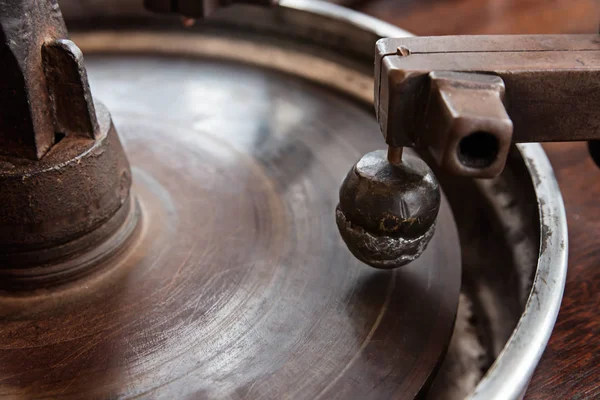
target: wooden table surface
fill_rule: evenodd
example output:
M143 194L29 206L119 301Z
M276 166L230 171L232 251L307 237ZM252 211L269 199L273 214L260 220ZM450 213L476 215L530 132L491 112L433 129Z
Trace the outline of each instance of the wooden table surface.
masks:
M569 268L565 292L559 317L549 344L533 378L526 396L527 399L591 399L600 398L600 249L598 243L600 236L600 171L589 158L585 143L556 143L544 145L555 170L565 202L569 226ZM592 33L597 31L600 21L600 1L595 0L366 0L353 3L354 8L403 28L418 35Z

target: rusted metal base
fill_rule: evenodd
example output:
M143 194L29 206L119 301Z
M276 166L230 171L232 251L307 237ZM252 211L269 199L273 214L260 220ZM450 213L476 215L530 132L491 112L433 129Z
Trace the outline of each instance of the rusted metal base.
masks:
M7 253L0 255L0 262L3 266L0 270L0 290L13 291L33 291L67 283L77 278L81 278L99 268L104 267L132 241L139 226L139 220L141 216L137 200L130 195L121 208L108 220L95 230L77 239L59 246L16 254Z
M99 134L97 139L69 136L62 139L39 161L16 157L0 156L0 186L2 190L2 212L0 216L0 287L7 289L18 289L44 286L70 279L83 272L85 266L95 263L105 247L118 248L120 243L101 244L113 236L119 237L118 242L125 241L124 232L132 232L135 224L135 203L130 197L131 173L128 162L108 111L101 103L96 102Z

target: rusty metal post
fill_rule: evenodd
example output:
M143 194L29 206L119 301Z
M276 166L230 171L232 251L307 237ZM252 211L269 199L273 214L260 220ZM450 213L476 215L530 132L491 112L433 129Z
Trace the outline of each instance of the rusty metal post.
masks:
M0 284L3 288L36 287L75 276L95 263L76 259L107 240L131 221L135 209L130 197L131 171L109 113L101 103L93 103L81 52L68 38L60 10L55 0L4 0L0 5L0 122L0 255Z
M2 63L0 65L0 107L2 114L0 121L0 154L39 159L51 148L55 141L51 101L46 82L42 60L42 48L46 42L50 42L58 38L66 38L66 28L56 1L20 0L8 0L0 2L0 51Z

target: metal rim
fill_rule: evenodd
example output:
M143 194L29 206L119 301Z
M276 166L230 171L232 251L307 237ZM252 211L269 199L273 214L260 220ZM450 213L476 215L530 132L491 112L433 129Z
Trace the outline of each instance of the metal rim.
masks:
M281 7L317 14L326 17L343 22L358 29L374 34L380 37L399 37L414 36L414 35L398 27L362 13L351 10L334 4L321 1L309 0L280 0L279 3Z
M530 380L549 340L558 315L566 281L568 254L568 238L566 214L561 193L551 165L541 145L536 143L517 145L531 176L538 203L540 223L540 250L535 277L525 308L514 331L502 351L470 397L472 399L509 399L520 398L524 395Z
M499 355L471 395L470 399L512 399L522 397L547 344L559 310L566 279L568 246L566 217L563 200L549 160L540 144L526 144L517 146L524 160L532 181L533 188L537 198L540 228L540 247L535 277L524 311L510 338ZM344 32L340 32L338 27L338 34L365 35L373 38L382 37L403 37L412 35L402 29L357 12L335 5L312 0L281 0L280 4L284 11L303 14L308 13L335 21L342 26ZM360 100L372 102L372 90L365 87L350 94ZM304 78L335 87L337 83L305 75ZM76 38L83 48L94 50L94 42L87 39L82 41ZM131 50L128 43L121 42L119 50ZM148 45L157 43L150 37L146 37ZM360 53L365 53L367 49L359 48ZM174 52L178 49L169 49Z

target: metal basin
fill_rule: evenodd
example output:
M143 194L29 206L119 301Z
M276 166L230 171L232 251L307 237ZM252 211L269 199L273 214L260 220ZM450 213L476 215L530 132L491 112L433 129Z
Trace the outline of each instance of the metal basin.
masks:
M540 144L514 146L503 174L492 180L465 180L437 174L455 215L460 237L463 263L463 291L453 338L446 359L426 397L434 399L450 399L468 397L474 399L514 399L522 397L547 343L557 316L565 283L567 263L567 235L566 218L561 195L550 164ZM281 0L281 8L269 10L235 7L221 12L207 24L189 29L183 29L178 19L152 16L142 9L140 0L73 1L64 0L60 3L74 40L89 58L91 82L104 83L111 78L101 77L102 70L94 60L97 54L125 55L155 53L231 62L281 72L321 85L367 107L373 106L372 68L374 43L378 38L408 36L406 31L358 13L330 4L307 0Z

